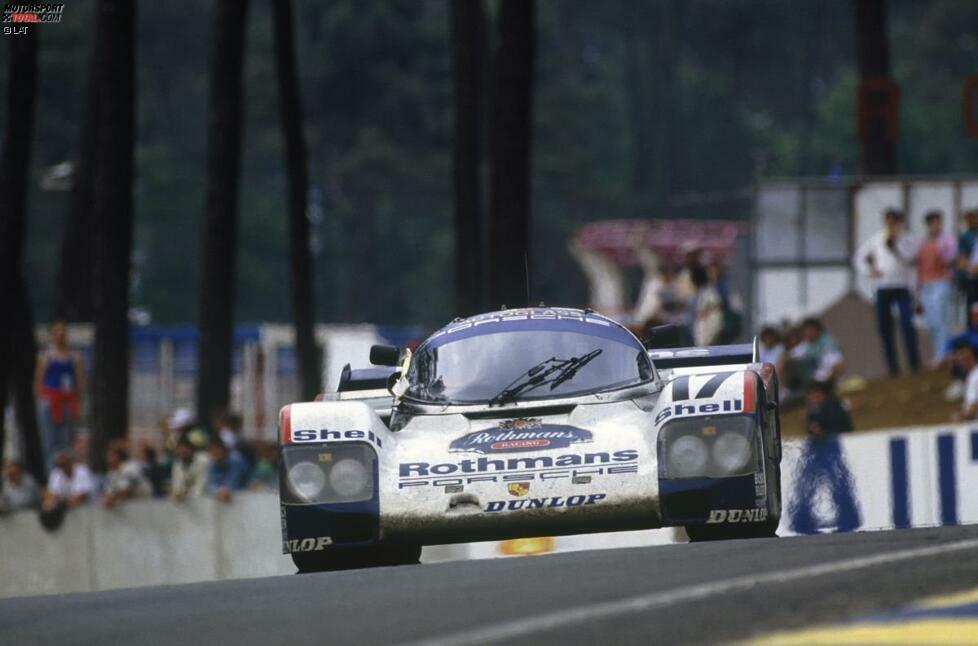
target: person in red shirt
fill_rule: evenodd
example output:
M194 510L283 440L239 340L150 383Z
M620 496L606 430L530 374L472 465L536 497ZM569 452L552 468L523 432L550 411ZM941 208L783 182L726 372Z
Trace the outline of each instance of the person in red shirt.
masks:
M69 449L73 440L74 426L79 420L82 393L84 389L84 366L81 354L68 348L67 323L59 320L52 323L50 330L50 347L38 354L34 387L41 410L42 437L46 461L50 471L56 453Z
M932 365L939 362L947 343L949 323L949 306L951 294L951 280L954 262L957 251L957 244L952 236L943 231L942 213L933 209L925 215L927 230L927 236L919 248L917 258L917 281L918 301L923 309L923 314L927 324L931 343Z

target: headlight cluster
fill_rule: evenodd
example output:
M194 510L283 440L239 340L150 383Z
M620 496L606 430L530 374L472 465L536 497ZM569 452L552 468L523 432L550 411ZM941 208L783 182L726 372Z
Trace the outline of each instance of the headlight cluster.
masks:
M355 444L346 444L332 447L314 446L289 446L283 452L284 463L283 476L283 498L286 503L301 504L354 502L372 499L374 492L374 465L376 458L372 449L365 445Z
M662 476L669 478L722 477L752 473L756 468L756 459L754 447L754 419L746 415L728 415L720 417L700 417L673 420L664 425L659 434L659 452Z

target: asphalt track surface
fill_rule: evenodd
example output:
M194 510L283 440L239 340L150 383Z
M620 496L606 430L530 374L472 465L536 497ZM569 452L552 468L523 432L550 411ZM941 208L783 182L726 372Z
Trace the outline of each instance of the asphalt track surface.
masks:
M262 644L554 644L711 644L760 636L772 631L846 619L894 607L926 596L973 588L978 581L978 526L968 526L648 547L268 578L0 600L0 644Z

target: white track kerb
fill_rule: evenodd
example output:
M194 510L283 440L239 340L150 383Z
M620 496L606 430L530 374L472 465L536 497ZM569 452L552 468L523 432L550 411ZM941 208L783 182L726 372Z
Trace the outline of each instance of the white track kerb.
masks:
M476 627L455 633L414 642L406 646L454 646L500 642L534 633L577 625L702 600L713 596L748 590L758 585L787 583L797 580L858 570L903 561L978 548L978 539L970 539L936 546L895 551L878 555L848 559L765 574L737 577L721 581L684 587L673 590L633 596L622 599L565 609L528 618L504 622L481 628Z

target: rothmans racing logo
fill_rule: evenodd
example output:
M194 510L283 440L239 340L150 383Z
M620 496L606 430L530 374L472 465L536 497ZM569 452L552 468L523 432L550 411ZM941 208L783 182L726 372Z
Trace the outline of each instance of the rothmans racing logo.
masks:
M567 448L570 444L592 442L591 432L571 426L547 424L536 418L520 419L502 421L497 429L485 429L467 434L453 441L448 449L452 452L470 452L482 454L516 452L531 450L554 449Z

